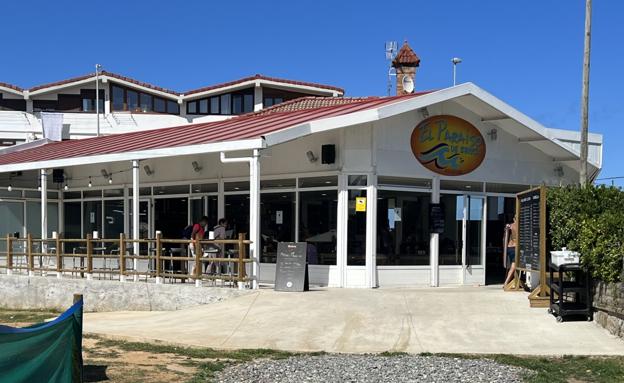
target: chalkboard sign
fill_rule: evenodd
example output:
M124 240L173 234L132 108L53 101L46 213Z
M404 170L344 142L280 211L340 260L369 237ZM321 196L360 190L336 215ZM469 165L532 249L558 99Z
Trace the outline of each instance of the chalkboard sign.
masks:
M307 244L304 242L278 242L275 282L275 291L309 291L307 257Z
M545 253L544 245L545 227L545 212L544 189L538 188L517 195L519 208L518 215L518 245L519 249L518 260L518 268L533 271L538 271L542 267L542 258Z
M431 233L444 233L445 225L445 218L444 205L437 203L431 203L429 206L429 224Z

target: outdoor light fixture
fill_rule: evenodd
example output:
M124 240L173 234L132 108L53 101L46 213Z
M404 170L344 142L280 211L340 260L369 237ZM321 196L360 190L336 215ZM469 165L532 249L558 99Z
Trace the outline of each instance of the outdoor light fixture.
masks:
M202 169L202 168L197 161L193 161L192 163L193 169L195 172L199 173Z
M316 162L318 159L319 158L315 156L315 154L310 150L306 152L306 155L309 162L312 163Z
M101 169L101 173L102 177L106 178L110 177L110 175L106 169Z
M41 191L42 187L41 188L41 183L39 183L38 186L37 190L40 191Z
M493 128L486 134L490 137L491 142L492 141L496 141L497 139L497 129Z
M453 65L453 86L457 85L456 84L456 68L457 64L461 63L462 61L463 60L457 57L453 57L451 61Z
M562 166L558 166L554 168L554 172L556 176L561 177L565 176L563 175L565 174Z
M7 191L11 192L12 190L12 186L10 183L7 188Z
M145 165L143 168L147 176L150 176L154 174L154 171L148 166L150 165Z
M93 185L92 184L91 177L89 177L89 181L88 186L90 189Z
M425 119L429 117L429 113L427 108L425 107L421 108L420 107L419 111L423 119Z
M65 183L64 188L65 191L69 190L69 188L67 184L68 183Z
M112 184L113 183L112 176L109 176L108 181L109 184Z

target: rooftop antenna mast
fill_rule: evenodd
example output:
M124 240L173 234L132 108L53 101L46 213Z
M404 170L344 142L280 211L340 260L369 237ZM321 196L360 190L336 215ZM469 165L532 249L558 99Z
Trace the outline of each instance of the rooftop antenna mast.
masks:
M392 62L396 56L398 46L396 41L387 41L385 44L385 48L386 60L388 60L388 68L387 91L387 95L390 96L392 89L392 76L396 76L396 70L392 67Z

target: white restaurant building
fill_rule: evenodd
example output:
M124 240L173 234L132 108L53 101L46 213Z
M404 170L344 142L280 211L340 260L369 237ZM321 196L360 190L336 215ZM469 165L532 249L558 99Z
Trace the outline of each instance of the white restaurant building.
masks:
M55 142L37 140L0 151L0 235L16 232L48 236L56 230L68 238L82 237L95 230L104 238L117 238L121 232L131 237L152 237L158 229L165 237L178 238L184 226L206 214L214 225L219 217L226 217L234 233L249 233L255 275L262 284L274 282L276 246L279 241L306 241L316 250L308 256L311 283L336 287L433 286L502 282L502 228L514 213L516 193L532 186L572 184L578 182L579 136L576 132L547 128L470 82L431 92L406 92L419 61L406 45L395 59L398 95L393 97L343 98L341 89L296 82L269 83L253 80L251 89L266 86L304 94L274 106L258 105L243 115L217 121L209 116L193 118L174 115L187 121L168 128L143 122L140 128L121 133L108 129L104 136ZM602 167L602 136L590 133L589 172L594 179ZM442 230L434 230L429 206L438 204L443 207ZM63 182L53 182L52 169L63 169ZM176 102L188 111L186 96L177 95ZM135 121L147 116L128 112ZM248 101L258 104L258 93Z

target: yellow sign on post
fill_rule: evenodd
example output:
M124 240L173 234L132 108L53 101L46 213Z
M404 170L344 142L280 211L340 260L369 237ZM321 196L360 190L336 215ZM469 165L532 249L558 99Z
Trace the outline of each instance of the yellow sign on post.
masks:
M367 202L366 197L356 197L356 201L355 208L356 212L365 212L366 210L366 204Z

